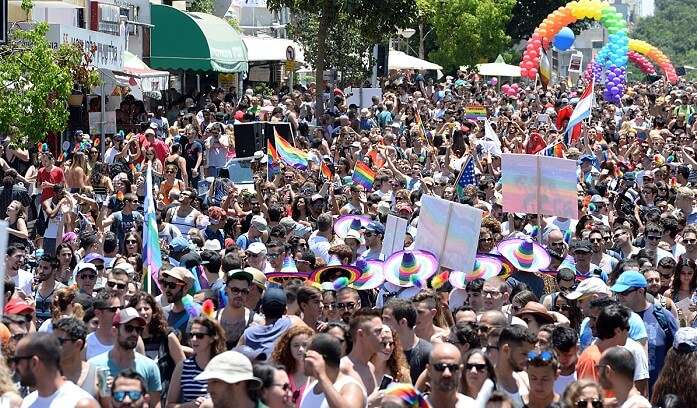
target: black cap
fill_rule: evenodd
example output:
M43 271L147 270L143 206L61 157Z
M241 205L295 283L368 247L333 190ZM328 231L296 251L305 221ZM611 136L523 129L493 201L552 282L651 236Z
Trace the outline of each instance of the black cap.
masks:
M581 239L583 240L578 240L572 243L572 248L574 253L578 251L588 252L592 252L592 245L590 241L586 239Z
M197 252L192 251L184 255L180 259L180 266L187 268L185 269L190 269L196 267L200 265L206 264L209 262L204 262L201 257Z

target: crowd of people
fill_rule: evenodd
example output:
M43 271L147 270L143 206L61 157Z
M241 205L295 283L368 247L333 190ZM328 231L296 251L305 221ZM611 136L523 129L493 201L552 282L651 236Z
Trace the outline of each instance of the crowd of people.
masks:
M468 71L435 81L418 72L405 72L363 108L349 103L343 91L326 85L280 89L271 96L220 90L183 96L168 106L156 106L131 130L108 137L100 147L96 138L78 131L59 152L43 144L23 148L6 138L0 146L0 215L9 223L4 285L4 311L0 328L0 407L189 407L351 408L374 407L590 408L697 407L697 155L697 86L683 80L674 86L663 81L630 83L620 105L605 103L599 93L590 119L567 132L567 122L585 86L522 84L518 93L501 93L500 86ZM577 162L578 219L503 211L501 154L536 154L547 148ZM456 270L445 269L434 254L417 248L421 202L427 194L482 210L475 263ZM308 158L306 167L258 151L250 160L255 184L243 187L230 180L227 162L235 156L235 125L260 120L289 123L292 144ZM386 254L383 245L389 215L407 220L403 248ZM159 242L143 242L147 225L145 196L153 197ZM484 121L468 118L468 106L482 106L496 138L493 144ZM376 174L369 184L355 174L360 162ZM474 177L458 178L467 162L474 162ZM316 91L324 94L326 111L315 111ZM162 266L153 271L153 248L158 243Z

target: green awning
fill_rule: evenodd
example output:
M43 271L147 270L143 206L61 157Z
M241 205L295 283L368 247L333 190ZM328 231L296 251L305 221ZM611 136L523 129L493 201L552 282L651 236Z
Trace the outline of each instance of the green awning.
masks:
M154 27L151 32L151 55L150 66L154 68L177 71L209 71L229 73L248 71L247 49L239 33L235 30L223 19L206 13L190 12L185 12L166 5L151 4L151 20Z

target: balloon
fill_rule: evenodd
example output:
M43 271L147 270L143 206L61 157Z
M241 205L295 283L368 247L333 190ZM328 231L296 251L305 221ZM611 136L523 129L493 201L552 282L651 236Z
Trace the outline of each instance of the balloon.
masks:
M491 82L493 86L496 86L498 82L498 79L495 77L491 79Z
M501 89L503 93L507 93L510 89L510 85L508 84L504 84L501 88Z
M511 85L511 88L517 91L519 89L519 85L516 83L515 83Z
M554 38L554 45L558 50L563 51L568 50L573 44L575 40L575 36L572 30L568 27L564 27L558 32Z

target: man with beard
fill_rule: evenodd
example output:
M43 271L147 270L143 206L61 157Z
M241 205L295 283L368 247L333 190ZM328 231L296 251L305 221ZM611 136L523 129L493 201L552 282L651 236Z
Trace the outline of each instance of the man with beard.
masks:
M86 337L85 347L82 351L85 361L112 349L117 337L113 327L113 321L122 304L116 292L107 288L98 294L93 303L94 313L98 320L98 324L97 329Z
M659 304L664 308L672 313L678 319L678 312L675 304L670 297L664 296L663 294L667 289L663 289L662 286L663 280L659 271L654 267L643 269L643 275L647 282L646 290L649 295L653 296L655 304ZM663 258L667 260L671 258Z
M60 363L61 345L56 337L48 333L35 333L24 338L18 343L14 356L10 359L13 363L16 371L20 378L21 385L30 387L36 390L23 399L22 407L38 406L43 407L100 407L92 396L70 381L65 380L60 370Z
M349 324L352 314L356 311L362 308L360 296L357 290L349 287L345 287L336 292L336 307L340 312L344 323Z
M255 312L245 307L245 301L250 292L253 278L252 274L240 269L228 272L225 289L228 301L224 308L216 313L216 319L221 325L225 331L228 349L234 348L245 329L254 320Z
M182 299L187 294L193 283L193 277L190 271L182 267L175 267L171 269L161 271L159 283L165 298L169 305L162 310L167 314L167 322L169 327L180 332L182 336L182 343L188 341L188 334L186 331L190 317L183 304ZM201 306L192 301L192 306L200 312Z
M119 311L114 318L113 323L116 330L117 338L112 350L92 358L87 362L99 368L106 368L110 376L115 377L122 371L126 369L133 369L145 379L147 391L154 408L160 408L160 397L162 388L159 370L157 364L145 355L135 352L136 345L147 323L134 308L126 308Z
M36 324L38 328L43 322L51 317L51 306L55 291L66 286L54 279L60 266L60 263L57 257L50 255L43 255L39 260L35 278L39 284L34 293L36 312Z
M17 293L23 299L27 297L32 291L32 287L33 277L32 273L21 269L25 263L26 250L24 245L19 243L8 245L5 259L6 269L6 275L13 280Z
M429 356L428 371L431 387L431 393L428 397L428 401L433 407L454 408L463 408L472 406L475 403L473 399L457 392L459 385L463 366L461 360L461 353L457 347L449 343L437 343L433 348Z
M148 407L149 400L149 396L146 392L145 381L141 375L131 369L126 369L118 374L113 381L111 388L111 406L115 408L141 408Z
M600 372L599 382L602 387L613 392L615 396L616 406L636 408L648 408L652 407L651 403L647 400L635 386L633 379L633 374L635 370L635 364L630 352L622 347L613 347L606 350L602 355L598 364L599 374Z
M603 232L599 229L595 228L590 231L589 240L591 244L591 264L597 265L604 272L609 275L617 264L618 260L606 253L606 242L603 236Z
M551 230L547 236L547 244L546 248L551 257L551 262L548 268L550 270L557 270L566 257L567 255L568 247L564 239L564 234L557 228Z
M381 348L382 318L379 310L365 308L358 311L352 316L349 330L353 344L351 352L341 360L341 371L346 374L352 375L361 382L369 395L379 386L376 382L374 365L369 361Z
M499 337L498 346L498 358L495 366L496 380L496 389L507 395L511 400L515 408L523 408L523 402L522 395L529 393L529 386L527 378L523 372L526 369L528 353L532 350L537 339L536 335L523 326L515 325L504 328Z

